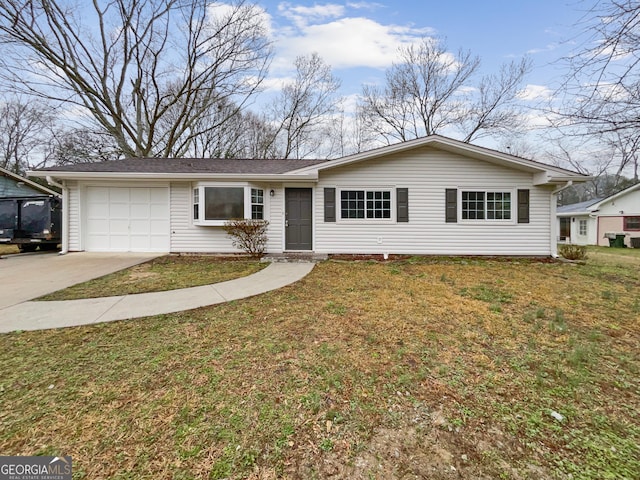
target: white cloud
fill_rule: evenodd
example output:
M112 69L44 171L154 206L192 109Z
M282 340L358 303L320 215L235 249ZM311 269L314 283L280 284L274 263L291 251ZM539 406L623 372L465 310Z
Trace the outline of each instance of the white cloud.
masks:
M526 53L527 54L535 55L536 54L554 51L558 48L558 44L554 43L549 43L551 44L547 44L545 47L539 48L535 48L527 50Z
M293 22L299 28L304 28L306 25L327 19L335 19L343 16L345 12L345 5L331 4L315 5L311 7L301 6L297 5L295 6L287 2L283 2L278 5L278 11L286 18Z
M282 76L280 77L271 77L264 79L261 85L262 89L266 92L277 92L281 90L285 84L289 84L296 81L293 76Z
M432 29L398 25L384 25L368 18L360 17L344 17L329 22L303 26L296 31L284 31L275 37L278 55L273 67L282 68L292 64L295 57L316 52L335 69L357 67L387 68L397 57L398 47L411 44L432 33Z
M359 9L376 10L385 6L383 4L377 3L368 2L364 1L359 1L361 2L347 2L347 7L354 9Z
M518 93L518 97L522 100L530 101L545 100L549 100L553 98L553 91L546 86L540 85L527 84L525 88Z

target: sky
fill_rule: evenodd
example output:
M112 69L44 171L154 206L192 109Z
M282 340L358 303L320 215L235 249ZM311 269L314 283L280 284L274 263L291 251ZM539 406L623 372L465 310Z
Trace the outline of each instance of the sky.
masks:
M536 107L548 103L567 70L561 59L579 47L588 18L587 11L595 0L345 0L341 1L277 0L255 0L265 11L275 49L275 56L266 82L267 92L277 92L284 81L292 79L295 72L292 66L296 56L317 53L332 68L333 74L343 82L340 94L345 100L343 105L347 114L355 111L357 97L362 91L363 84L383 84L385 71L398 59L398 48L420 41L424 37L443 38L449 51L454 53L461 49L481 57L479 76L498 74L501 65L528 56L532 63L532 70L527 76L519 97L527 109L528 126L539 133L549 125L546 115ZM474 142L497 149L497 139L488 137Z
M482 74L497 73L501 64L529 55L533 63L533 69L526 79L528 87L524 95L533 98L549 95L564 71L557 60L571 51L582 27L587 4L580 0L459 0L437 1L431 0L315 2L298 1L257 0L267 12L276 49L276 54L271 70L271 81L275 86L278 78L285 78L292 73L291 67L295 56L317 52L333 69L334 75L342 80L342 94L347 96L359 93L364 83L381 81L385 71L397 57L398 47L415 42L424 36L444 38L450 51L469 50L480 57Z

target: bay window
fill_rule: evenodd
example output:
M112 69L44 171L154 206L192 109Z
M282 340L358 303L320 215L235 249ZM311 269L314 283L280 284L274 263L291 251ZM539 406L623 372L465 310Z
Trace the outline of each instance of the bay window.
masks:
M245 218L250 219L264 219L264 190L247 186L199 184L193 190L193 220L196 225L222 226L226 220Z

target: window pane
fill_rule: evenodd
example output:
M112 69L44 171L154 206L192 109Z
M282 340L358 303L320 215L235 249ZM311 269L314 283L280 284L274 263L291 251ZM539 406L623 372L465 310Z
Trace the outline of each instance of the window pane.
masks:
M251 218L260 220L264 219L264 191L261 189L251 189Z
M636 217L624 217L624 229L627 230L640 230L640 217L634 216Z
M485 197L485 192L474 192L470 191L468 192L462 191L462 218L474 220L477 219L484 219L484 211L485 207L484 203Z
M579 223L579 235L584 236L588 235L587 234L587 221L585 220L580 220Z
M251 189L251 200L252 204L262 204L264 203L263 198L263 190L261 189Z
M240 187L204 187L205 216L205 220L226 220L236 218L244 218L244 188Z
M196 188L193 191L193 219L198 221L199 217L199 190L200 189Z
M365 195L365 191L341 191L341 217L345 219L359 219L364 218L365 212L364 213L365 200L364 202Z
M255 204L253 205L252 206L252 219L260 220L264 219L264 205Z
M367 218L372 218L379 219L391 217L391 203L390 198L391 194L390 191L368 191L367 194L366 210Z

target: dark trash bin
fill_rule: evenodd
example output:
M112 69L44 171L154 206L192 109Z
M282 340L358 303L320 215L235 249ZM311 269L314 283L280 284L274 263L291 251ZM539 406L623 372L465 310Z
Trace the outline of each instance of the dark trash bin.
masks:
M615 239L609 239L611 248L612 247L618 248L622 248L626 247L625 243L624 242L625 238L625 234L616 234Z
M634 237L630 238L631 247L634 248L640 248L640 237Z

